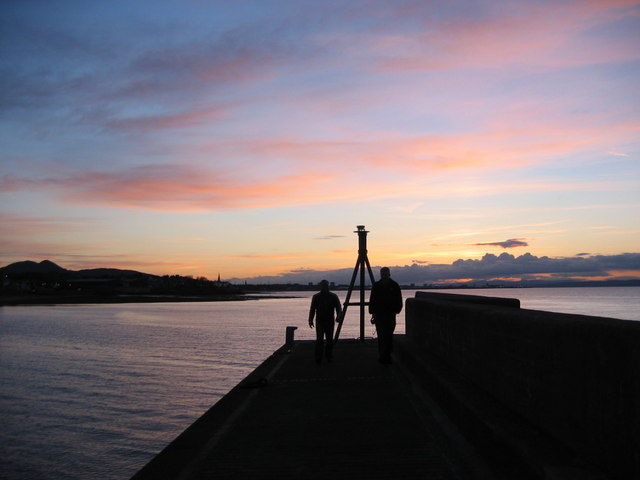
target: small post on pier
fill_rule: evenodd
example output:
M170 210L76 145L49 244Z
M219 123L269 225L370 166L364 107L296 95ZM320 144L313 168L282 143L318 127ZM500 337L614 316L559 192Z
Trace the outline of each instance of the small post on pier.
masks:
M364 343L365 333L365 307L369 305L365 300L365 266L368 272L372 286L374 284L374 278L367 254L367 232L364 225L359 225L354 233L358 234L359 245L358 252L358 256L347 294L343 307L342 312L338 320L338 324L333 343L337 343L348 307L352 305L360 305L360 341ZM350 302L351 297L358 274L360 278L360 302Z
M292 348L294 344L294 338L295 330L299 327L293 326L287 326L286 329L285 340L285 344L288 348Z

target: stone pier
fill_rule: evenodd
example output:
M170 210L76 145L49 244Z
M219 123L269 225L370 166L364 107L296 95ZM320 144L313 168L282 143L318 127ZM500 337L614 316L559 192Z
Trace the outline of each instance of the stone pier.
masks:
M406 301L406 335L396 335L392 365L378 364L376 340L339 340L332 363L315 364L312 341L293 341L291 330L285 344L145 466L132 478L141 479L275 478L286 479L380 479L413 478L475 480L488 479L626 480L640 477L639 460L640 322L522 310L517 300L421 292Z

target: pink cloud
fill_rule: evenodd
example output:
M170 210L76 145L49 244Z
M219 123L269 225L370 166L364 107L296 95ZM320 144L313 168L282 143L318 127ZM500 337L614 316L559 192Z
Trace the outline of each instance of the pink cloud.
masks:
M482 17L453 19L437 22L427 18L424 25L424 33L417 35L379 35L368 40L375 43L379 52L389 52L386 59L380 61L381 68L395 73L405 70L438 70L463 67L490 68L502 67L507 64L525 64L536 67L564 67L596 63L639 59L640 55L635 45L629 43L622 45L608 38L587 36L587 32L595 26L604 25L625 18L639 2L638 1L597 1L558 3L549 4L545 2L524 4L511 3L508 9L496 4L496 10ZM404 51L406 55L398 55L397 51Z
M151 165L127 168L113 171L89 171L37 179L11 178L14 191L27 190L42 192L46 190L52 191L60 199L71 204L111 206L121 208L136 208L169 211L212 211L294 205L317 204L350 200L354 201L406 194L405 186L388 181L388 176L365 175L363 170L362 182L353 185L353 175L345 175L345 169L328 168L326 163L311 161L307 157L305 162L292 163L290 168L273 168L271 162L240 164L225 168L202 165L198 167L186 165ZM343 156L333 161L338 165L349 161ZM276 149L283 148L279 143Z
M453 135L430 135L422 137L387 139L380 139L371 150L368 161L380 167L417 172L421 170L440 170L478 168L510 169L530 165L547 163L561 156L568 157L572 155L587 152L606 152L611 144L624 143L632 140L640 127L637 122L625 122L603 128L595 122L591 124L573 125L555 122L550 119L545 123L526 125L533 120L524 113L522 118L505 118L503 123L517 126L487 125L488 131Z
M178 146L169 155L183 160L181 164L137 166L108 172L95 170L85 172L59 169L57 173L40 174L40 178L13 175L0 178L0 189L4 192L54 190L58 197L74 203L111 205L123 208L141 208L177 211L203 211L333 202L341 200L361 200L406 195L418 192L422 196L456 190L456 194L481 195L516 187L522 191L584 188L585 184L570 184L533 181L512 183L508 186L494 182L470 185L458 180L454 188L445 181L441 190L424 191L424 183L432 173L462 170L506 170L553 161L560 156L567 158L576 153L610 152L612 146L633 140L640 126L633 122L625 122L602 129L597 116L572 125L542 111L527 117L527 108L517 109L485 126L486 131L462 134L409 136L388 132L373 133L368 136L354 135L349 139L310 140L296 135L232 141L210 141ZM167 120L176 124L200 121L212 113L205 109ZM359 182L353 184L354 175L358 176Z
M242 180L229 172L209 170L177 165L154 165L111 172L83 172L70 176L37 180L11 178L12 189L51 189L56 191L59 197L73 203L110 205L128 208L143 208L174 211L189 211L263 207L289 204L293 201L303 203L320 201L326 197L325 190L331 192L330 186L335 180L331 174L313 172L289 175L280 174L263 180Z

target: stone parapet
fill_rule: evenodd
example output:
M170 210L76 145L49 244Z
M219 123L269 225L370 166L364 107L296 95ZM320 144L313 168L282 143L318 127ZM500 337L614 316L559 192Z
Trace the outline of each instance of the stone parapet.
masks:
M607 474L612 479L640 478L640 322L520 309L518 304L508 299L447 294L419 292L416 297L406 300L406 335L414 350L435 356L472 384L486 393L504 408L513 412Z

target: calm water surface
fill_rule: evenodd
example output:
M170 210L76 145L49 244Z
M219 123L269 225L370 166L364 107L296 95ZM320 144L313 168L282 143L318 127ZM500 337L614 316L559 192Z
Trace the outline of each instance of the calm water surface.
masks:
M0 307L0 478L7 480L115 479L128 478L227 392L284 342L286 325L298 326L296 339L313 339L315 334L306 324L310 293L302 292L298 298L260 300L240 302ZM504 289L457 292L520 298L523 308L588 314L640 320L640 287L620 288ZM357 307L350 307L341 338L355 338L359 333ZM366 336L374 336L373 327L367 323ZM397 333L404 333L404 323L400 322ZM413 292L407 290L404 297L413 296Z

